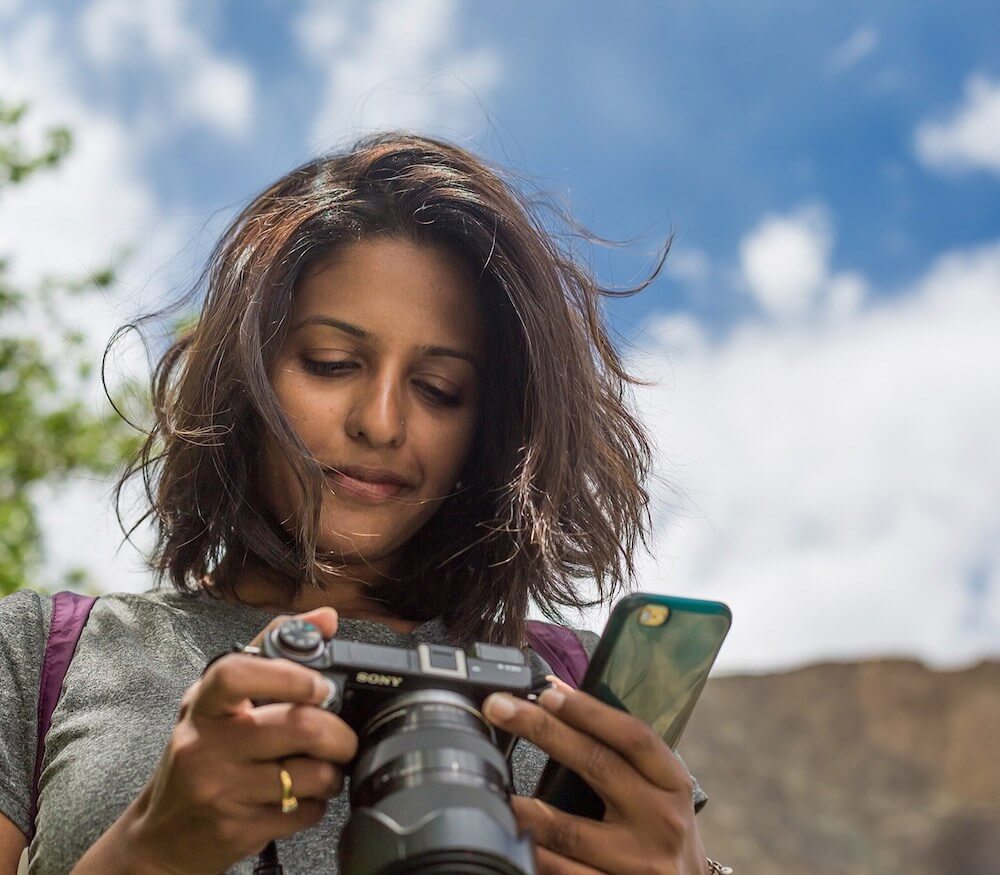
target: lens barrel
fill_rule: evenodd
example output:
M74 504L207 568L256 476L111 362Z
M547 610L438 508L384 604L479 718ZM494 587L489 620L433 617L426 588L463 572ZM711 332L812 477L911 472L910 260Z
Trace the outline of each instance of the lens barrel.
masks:
M535 875L533 846L529 836L520 836L508 799L512 790L509 767L496 745L493 729L470 699L453 691L426 689L398 695L370 719L360 734L360 750L351 773L351 815L343 831L338 850L341 871L349 875L402 875L406 873L484 875Z

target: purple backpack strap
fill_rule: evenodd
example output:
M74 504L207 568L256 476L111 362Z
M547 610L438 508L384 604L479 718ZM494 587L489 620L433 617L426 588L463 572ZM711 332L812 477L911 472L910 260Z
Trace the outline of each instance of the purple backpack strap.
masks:
M541 621L529 620L527 624L528 643L551 667L555 675L573 687L578 689L586 671L589 661L589 657L578 637L568 628Z
M34 836L40 778L45 749L45 739L51 725L51 719L62 690L62 685L83 628L86 623L96 598L63 590L52 597L52 613L40 679L37 712L37 742L29 821L30 839Z

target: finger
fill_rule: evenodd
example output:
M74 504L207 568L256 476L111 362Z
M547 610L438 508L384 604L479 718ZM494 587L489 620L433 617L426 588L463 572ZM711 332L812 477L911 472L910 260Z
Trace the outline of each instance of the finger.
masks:
M573 770L597 792L607 804L615 806L624 811L641 811L653 787L624 758L609 746L570 726L540 707L524 700L505 694L493 693L484 702L483 712L490 721L502 729L529 740L556 760ZM509 709L510 716L506 716L505 703Z
M308 799L325 800L337 796L343 788L343 772L330 762L309 757L294 757L278 761L251 764L244 767L243 775L248 791L247 800L258 805L270 804L280 805L282 797L281 769L286 770L291 780L291 794L299 800Z
M263 762L300 755L342 764L349 763L357 753L358 735L339 717L315 706L284 703L273 703L253 708L241 729L240 747L246 759Z
M302 799L294 812L283 813L279 804L253 807L249 816L256 834L266 835L274 839L286 838L302 830L318 824L323 818L326 812L328 803L324 800Z
M264 638L272 630L279 627L289 619L301 619L314 624L320 631L324 638L328 639L334 636L338 628L339 618L336 610L331 607L321 607L298 615L280 615L274 618L252 641L250 645L258 647L262 646Z
M538 866L538 875L605 875L607 870L599 870L583 863L565 858L541 846L536 846L536 858Z
M264 700L318 704L324 701L330 694L329 682L314 670L283 659L268 660L243 654L231 654L221 658L208 668L191 697L188 710L192 717L214 718L242 711L248 700Z
M520 828L531 833L538 847L546 849L555 857L571 861L584 868L578 871L594 872L589 866L596 866L605 871L618 872L621 866L622 839L615 828L592 819L570 815L555 808L538 799L515 796L511 798L511 805ZM570 868L552 870L574 872L579 870Z
M688 771L653 729L641 720L626 712L609 706L592 695L572 689L559 683L555 688L544 691L538 700L539 705L565 723L586 733L607 745L622 755L639 773L661 789L672 792L691 791L691 778Z
M251 640L250 645L258 648L262 646L264 640L269 632L276 628L280 627L285 622L293 618L292 615L281 614L277 616L272 620Z

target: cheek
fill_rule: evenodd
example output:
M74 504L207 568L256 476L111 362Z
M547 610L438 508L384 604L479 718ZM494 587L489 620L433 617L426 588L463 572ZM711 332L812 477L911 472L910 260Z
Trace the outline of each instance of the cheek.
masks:
M427 447L428 457L434 459L434 473L443 479L454 479L461 470L472 448L475 430L475 420L470 420L463 423L458 427L443 434L438 434Z
M312 394L296 380L295 374L279 369L272 376L272 386L276 399L290 427L313 456L320 456L322 451L321 437L330 433L328 422ZM266 494L273 508L284 517L301 504L302 492L292 467L288 460L288 453L281 448L274 436L268 436L263 440L262 479Z
M297 481L283 454L279 452L273 438L267 436L263 441L259 472L259 481L263 497L270 510L282 519L288 518L293 508L300 503Z
M315 391L312 387L297 385L293 379L287 379L274 384L276 398L284 413L289 424L312 454L321 457L324 447L332 435L336 433L336 426L343 421L346 411L339 408L337 396L333 393Z

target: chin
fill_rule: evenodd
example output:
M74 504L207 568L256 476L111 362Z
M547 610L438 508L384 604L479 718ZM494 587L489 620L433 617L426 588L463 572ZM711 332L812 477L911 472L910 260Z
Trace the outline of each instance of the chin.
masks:
M367 527L362 519L353 532L345 532L341 527L345 521L342 517L336 521L341 525L323 525L322 518L317 541L317 550L333 557L340 557L347 564L387 562L397 555L428 522L435 514L430 514L426 518L383 521L378 526L373 519ZM371 536L354 533L367 531L372 532Z
M397 544L394 539L391 543L381 537L359 544L355 538L337 533L321 532L317 544L317 552L330 564L342 563L350 566L361 565L384 566L398 552L402 544Z

